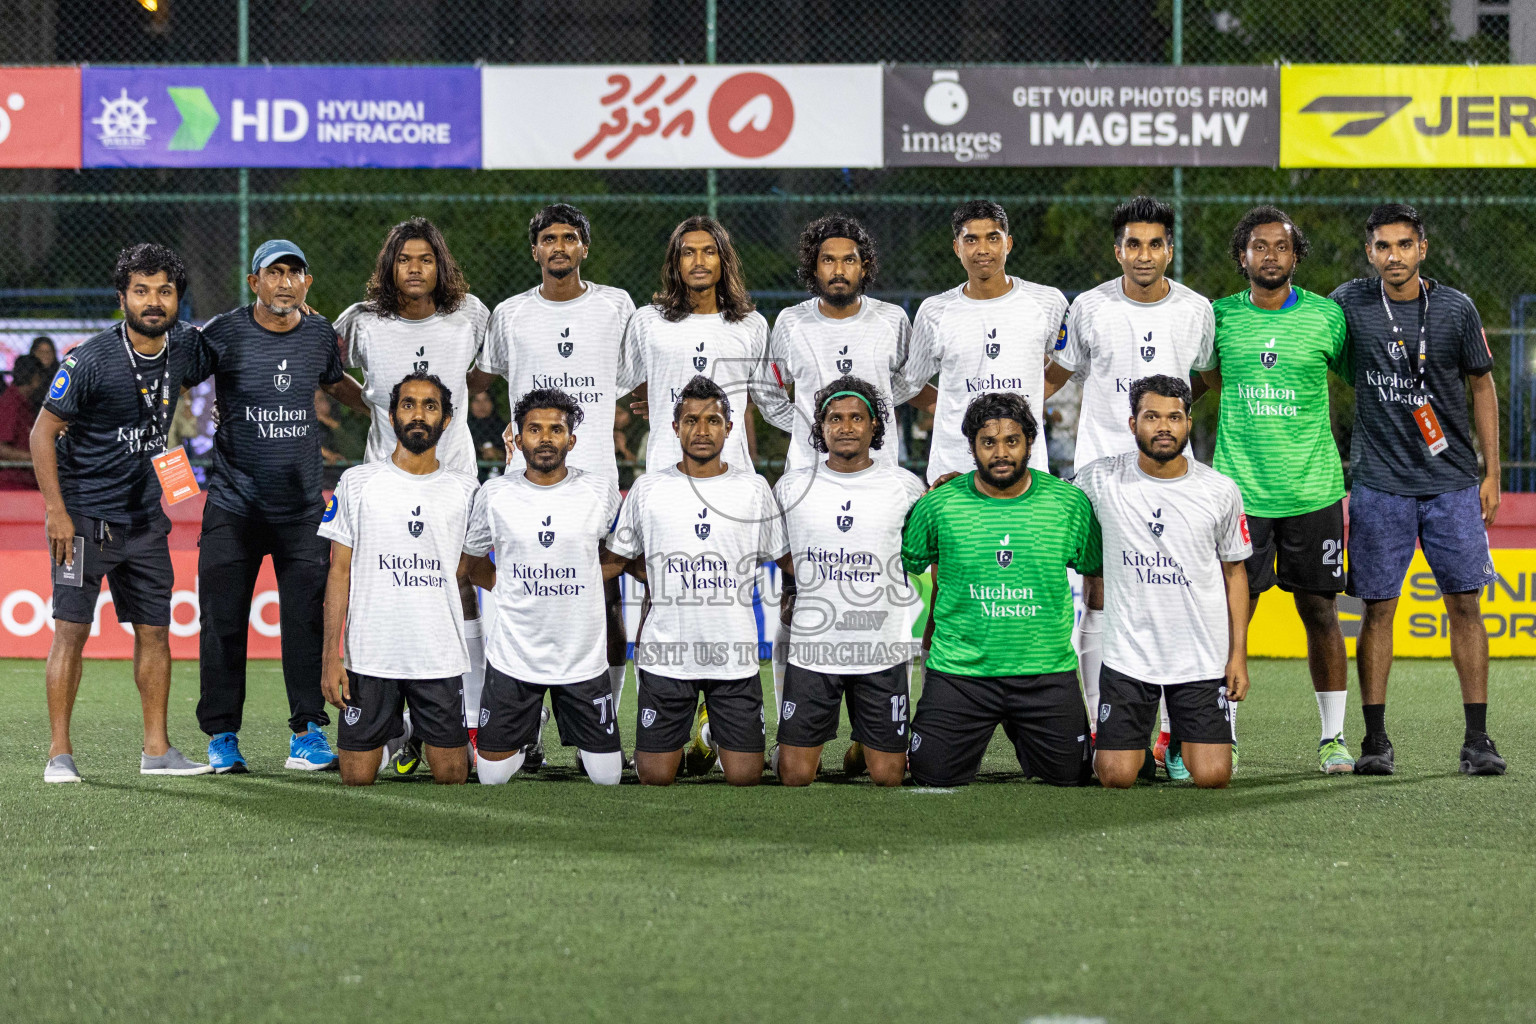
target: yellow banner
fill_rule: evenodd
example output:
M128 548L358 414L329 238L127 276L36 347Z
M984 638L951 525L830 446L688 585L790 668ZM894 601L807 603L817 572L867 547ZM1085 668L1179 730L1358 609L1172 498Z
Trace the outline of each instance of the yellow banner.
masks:
M1496 578L1482 593L1482 613L1490 638L1490 654L1494 657L1536 657L1536 549L1497 549L1492 552ZM1394 625L1394 655L1401 657L1449 657L1449 626L1440 592L1421 550L1415 554L1405 582ZM1306 655L1305 634L1290 595L1274 588L1262 596L1249 631L1249 655L1255 657L1302 658ZM1349 656L1353 657L1361 620L1362 605L1358 600L1340 596L1339 611Z
M1536 66L1289 65L1281 68L1280 165L1284 167L1536 167Z

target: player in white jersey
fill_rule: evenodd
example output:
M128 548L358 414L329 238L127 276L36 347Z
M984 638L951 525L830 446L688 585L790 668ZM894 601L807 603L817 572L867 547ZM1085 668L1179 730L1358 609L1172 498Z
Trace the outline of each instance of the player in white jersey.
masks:
M1130 427L1138 451L1107 456L1082 469L1075 481L1092 503L1103 530L1105 613L1108 619L1094 764L1102 786L1128 788L1151 766L1147 745L1160 699L1166 700L1184 763L1197 787L1225 788L1232 772L1232 739L1228 701L1242 701L1248 689L1246 642L1249 599L1245 563L1252 550L1240 494L1234 481L1184 455L1190 427L1191 388L1185 376L1154 375L1134 381L1129 391Z
M884 398L885 431L892 443L877 450L874 459L897 465L894 407L914 396L922 387L909 388L903 372L912 328L903 308L869 297L865 293L878 277L879 259L874 240L858 221L846 215L830 215L810 222L799 239L797 278L813 297L778 313L769 342L769 373L761 410L766 421L790 433L785 472L817 465L819 458L810 441L811 428L817 417L812 398L832 380L849 374L870 382ZM787 389L794 385L792 402Z
M970 472L975 464L960 428L966 408L976 395L986 392L1013 392L1023 395L1032 409L1044 408L1046 358L1064 335L1068 304L1060 290L1007 275L1006 262L1013 246L1006 213L1000 203L975 199L959 206L952 216L953 248L967 275L966 283L923 301L915 318L905 374L912 389L919 392L912 404L934 412L927 472L930 484L945 474ZM1035 445L1030 468L1049 473L1046 444ZM936 371L939 376L938 387L924 386Z
M642 784L668 785L676 779L701 693L708 712L708 724L727 782L740 786L757 785L763 773L764 713L752 592L758 566L786 554L782 520L770 486L749 467L721 460L731 427L729 398L718 384L701 374L685 385L673 413L673 428L683 453L680 463L651 469L637 479L627 497L607 548L630 563L626 570L647 584L646 608L634 651L639 682L635 768Z
M594 783L618 784L624 761L604 650L603 581L623 571L625 560L600 552L621 504L616 479L566 465L583 423L583 404L559 389L536 389L521 397L514 408L515 445L524 456L524 468L489 480L477 493L464 552L472 557L470 576L496 596L496 614L486 646L487 667L477 735L477 774L480 784L504 784L518 771L540 731L544 698L550 696L563 745L578 747L578 760Z
M908 664L917 652L911 629L919 599L900 562L902 531L908 512L925 491L924 481L895 464L874 457L887 439L888 403L877 386L850 375L833 380L813 396L818 416L809 433L813 449L826 455L824 462L785 473L774 489L784 516L789 553L780 560L784 583L781 612L790 622L786 673L777 729L776 769L785 786L808 785L817 775L823 745L837 735L840 705L846 699L854 741L876 785L899 786L905 773L908 744ZM845 767L854 775L860 768L857 754Z
M1102 457L1136 451L1134 435L1125 429L1126 401L1133 380L1156 374L1185 378L1211 367L1213 360L1214 317L1209 300L1165 276L1171 260L1175 212L1170 206L1143 195L1117 207L1111 219L1115 256L1123 275L1077 296L1069 313L1066 337L1046 371L1047 398L1076 374L1083 378L1083 395L1076 439L1075 473ZM1092 720L1098 704L1104 598L1102 578L1085 577L1084 612L1078 624L1078 648L1085 700ZM1160 761L1167 741L1165 720L1155 749Z
M724 462L750 472L755 454L748 400L763 389L762 375L766 372L768 330L766 320L755 309L743 279L738 256L724 227L712 218L698 215L681 222L670 235L662 273L662 289L631 317L623 339L618 391L642 394L646 416L651 406L668 415L693 377L701 374L721 386L739 416L725 440ZM646 456L647 467L674 465L683 455L676 433L662 424L650 430Z
M386 743L403 731L403 714L407 703L435 782L458 784L468 777L468 736L462 714L462 675L470 667L456 579L467 575L470 559L462 554L477 484L476 477L441 464L435 449L453 415L451 390L434 375L413 372L394 386L389 404L397 442L391 457L346 470L322 518L319 534L333 542L326 592L322 683L326 699L342 713L337 745L343 781L348 785L371 785L376 777Z
M526 391L556 387L580 402L585 443L570 449L569 466L618 485L617 463L612 442L620 351L625 326L636 307L625 290L582 280L581 268L591 245L591 222L578 208L559 203L540 210L529 222L531 254L541 273L540 285L500 302L492 314L476 367L507 380L509 409ZM605 581L608 673L615 714L619 706L627 644L617 577ZM521 473L527 461L514 444L507 473ZM466 711L474 722L479 707L466 705Z

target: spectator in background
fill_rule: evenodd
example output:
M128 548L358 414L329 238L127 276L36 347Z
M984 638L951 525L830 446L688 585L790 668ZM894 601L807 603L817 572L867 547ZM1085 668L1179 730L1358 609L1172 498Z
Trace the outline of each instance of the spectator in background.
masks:
M501 464L506 458L503 435L508 423L498 415L494 400L488 391L479 391L470 398L468 426L478 461L489 461ZM488 470L482 466L479 470L479 477L483 482L488 476Z
M12 372L12 385L0 394L0 462L32 462L29 439L44 392L50 379L47 369L32 355L17 356ZM37 490L36 477L31 468L0 468L0 490Z
M45 379L51 380L59 367L59 359L56 345L49 336L38 336L33 339L29 351L29 355L36 359L42 366Z
M644 471L644 455L647 439L644 429L644 421L635 416L624 405L618 405L615 412L613 435L613 442L616 458L619 464L620 487L626 490L632 485L635 476Z
M323 485L326 489L334 490L344 469L363 460L369 422L335 402L323 389L316 389L314 395L317 422L320 427L321 456L324 464Z

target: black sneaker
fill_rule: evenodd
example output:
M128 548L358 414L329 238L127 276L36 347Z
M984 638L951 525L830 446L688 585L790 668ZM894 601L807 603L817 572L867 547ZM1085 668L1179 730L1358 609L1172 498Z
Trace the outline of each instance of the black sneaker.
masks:
M1394 758L1394 749L1389 739L1384 735L1379 736L1367 735L1361 743L1360 753L1355 762L1352 774L1363 775L1389 776L1395 773Z
M1499 755L1491 738L1484 734L1476 738L1465 742L1460 752L1460 771L1470 776L1500 776L1505 774L1507 767L1505 760Z
M1157 777L1156 773L1157 765L1152 748L1146 748L1144 760L1142 765L1138 772L1138 778L1145 781L1155 782Z

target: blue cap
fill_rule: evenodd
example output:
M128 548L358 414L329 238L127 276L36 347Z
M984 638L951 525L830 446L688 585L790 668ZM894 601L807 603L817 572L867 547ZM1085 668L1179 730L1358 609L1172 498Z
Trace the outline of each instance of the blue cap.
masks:
M295 256L307 268L309 263L302 250L293 242L283 239L272 239L262 243L255 251L252 258L251 272L255 274L285 256Z

